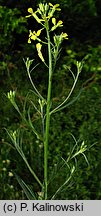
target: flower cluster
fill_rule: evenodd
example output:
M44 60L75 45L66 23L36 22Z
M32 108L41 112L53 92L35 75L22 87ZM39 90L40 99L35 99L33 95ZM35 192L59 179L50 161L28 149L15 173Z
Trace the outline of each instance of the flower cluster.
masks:
M38 23L42 25L42 28L37 31L31 31L30 29L29 34L28 43L31 43L32 40L36 40L39 42L36 44L36 48L38 53L39 58L45 63L45 61L41 51L42 47L42 43L47 43L43 41L39 38L39 37L43 29L46 29L46 31L49 30L47 31L54 31L56 28L64 26L63 25L63 21L61 20L57 21L55 17L54 16L54 12L56 11L60 11L59 4L57 4L53 5L52 3L46 4L48 3L44 4L40 3L39 6L35 12L34 12L32 8L28 8L28 11L29 15L25 17L27 17L28 18L32 16ZM61 43L64 39L68 39L68 37L67 33L63 33L63 32L59 35L55 35L54 38L54 51L58 50L58 48ZM50 30L49 29L49 22L50 18L53 25ZM54 55L57 56L57 55L58 54Z
M46 22L44 21L51 19L49 18L53 17L53 15L56 10L58 11L62 10L59 8L59 4L56 4L54 5L50 3L48 5L47 3L45 4L40 3L39 6L39 8L34 12L32 8L28 8L28 12L31 14L25 17L28 18L32 16L36 19L37 22L42 24L42 22ZM41 17L40 19L37 15L37 12Z

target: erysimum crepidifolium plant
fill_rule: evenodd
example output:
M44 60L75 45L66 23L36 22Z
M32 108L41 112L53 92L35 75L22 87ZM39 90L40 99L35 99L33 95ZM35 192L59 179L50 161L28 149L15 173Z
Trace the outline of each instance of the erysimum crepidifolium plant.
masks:
M22 158L33 177L37 182L40 188L40 191L36 193L15 173L17 179L28 199L40 199L44 200L51 199L55 199L58 195L68 183L71 179L75 171L75 163L70 166L69 164L71 160L75 159L80 153L84 156L87 162L87 159L84 153L86 151L87 147L83 141L79 147L77 142L74 136L72 134L75 144L71 152L68 153L68 157L65 159L61 157L62 162L61 165L61 170L65 166L67 167L67 171L69 174L62 184L59 187L51 197L49 197L48 188L51 180L49 179L48 170L49 140L50 136L50 122L51 116L55 113L60 111L75 101L76 99L68 103L68 101L75 87L80 73L81 73L83 62L76 62L77 67L77 71L76 76L69 67L68 69L71 73L73 77L73 84L71 89L65 100L56 107L52 108L51 98L52 84L52 77L55 72L56 64L60 54L61 44L64 40L68 40L68 36L67 33L61 31L60 35L55 33L58 32L58 29L61 29L63 25L63 21L55 18L55 11L61 11L58 3L54 5L50 3L49 4L45 3L46 4L40 3L35 13L32 8L28 8L28 14L25 18L33 17L38 24L40 28L35 31L30 30L29 33L28 43L35 42L37 53L39 58L46 67L48 71L48 85L46 98L40 93L32 79L31 73L37 65L30 69L33 63L33 59L31 60L28 58L24 60L28 76L32 85L33 89L31 92L36 97L38 102L37 105L32 101L33 108L37 111L39 115L41 120L42 132L40 133L33 124L30 114L30 107L28 108L27 117L25 116L26 101L24 107L23 112L21 112L19 107L17 104L15 99L16 93L15 91L10 91L7 95L9 99L23 120L33 132L37 139L43 143L43 160L42 164L43 170L43 179L41 180L38 175L31 167L27 159L23 150L23 142L20 138L20 134L19 130L11 132L7 130L7 132L11 139L14 146ZM43 53L43 47L48 50L48 64ZM41 35L42 31L46 31L46 36L44 40L41 39ZM26 97L28 98L29 93Z

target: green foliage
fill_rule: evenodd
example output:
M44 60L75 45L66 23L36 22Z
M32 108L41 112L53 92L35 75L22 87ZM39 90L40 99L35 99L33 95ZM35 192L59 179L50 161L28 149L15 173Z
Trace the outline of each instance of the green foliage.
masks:
M21 34L27 31L26 28L27 23L25 18L21 16L21 14L19 10L15 8L14 9L10 9L4 6L0 6L0 26L1 30L0 39L0 72L1 70L0 74L2 78L1 81L2 79L1 86L6 85L6 89L7 87L7 86L11 85L12 81L11 75L12 71L16 73L17 67L18 66L14 63L13 62L14 56L16 59L16 55L18 55L14 53L14 46L18 39ZM14 81L13 82L14 84Z
M0 6L0 21L1 31L2 33L0 35L1 49L3 46L3 49L10 46L10 45L13 46L14 41L14 37L13 33L16 34L21 34L21 33L26 31L25 25L26 23L26 19L22 17L19 10L15 8L16 9L10 9L6 7Z

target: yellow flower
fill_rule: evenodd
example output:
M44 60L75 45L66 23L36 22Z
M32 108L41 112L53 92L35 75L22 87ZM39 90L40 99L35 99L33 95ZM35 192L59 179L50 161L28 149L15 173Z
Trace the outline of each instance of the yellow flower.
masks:
M62 39L68 39L68 34L67 33L63 33L62 31L61 35Z
M63 21L59 20L57 24L59 26L63 26L62 23L63 25Z
M32 14L33 13L33 9L32 8L28 8L28 12Z
M28 43L31 43L31 40L37 40L41 41L38 37L40 36L42 29L38 30L37 32L33 31L33 33L30 29L29 36Z
M60 11L62 9L58 8L59 6L59 4L52 5L54 4L50 3L49 4L50 8L48 14L48 16L49 20L52 16L53 18L53 15L56 10Z
M29 43L31 43L31 39L29 37L28 42Z
M39 36L40 36L41 32L41 29L37 31L36 35Z
M41 19L36 15L37 11L35 12L34 13L32 8L28 8L28 11L31 15L26 16L26 18L31 17L29 16L33 16L39 24L40 23L42 23L40 22L44 20Z
M54 25L51 29L51 31L53 31L58 27L62 27L63 26L62 23L63 25L63 21L59 20L56 25L56 19L54 18L52 18L52 22Z
M58 4L53 5L52 3L49 3L49 6L53 8L51 9L54 9L60 11L61 9L57 7L61 6Z
M27 18L31 17L33 13L33 9L32 8L28 8L28 13L32 14L31 15L27 15L26 18Z
M52 22L55 26L56 24L56 18L52 18Z
M39 58L44 62L44 60L41 50L42 44L38 43L37 42L36 46Z
M36 35L32 34L32 36L30 37L32 40L36 40L37 36L36 38Z
M49 6L53 7L53 4L51 3L49 3Z

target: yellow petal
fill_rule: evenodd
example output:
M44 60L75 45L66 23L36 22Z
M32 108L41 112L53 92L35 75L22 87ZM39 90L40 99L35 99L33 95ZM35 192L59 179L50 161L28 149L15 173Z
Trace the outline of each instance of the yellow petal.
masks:
M44 62L44 60L41 50L42 45L39 43L37 43L36 46L38 53L39 58Z
M28 43L31 43L30 37L28 40Z
M56 24L56 18L52 18L52 22L55 26Z
M40 51L42 46L40 43L37 43L36 45L37 51Z
M33 13L33 9L32 8L28 8L28 12L31 13Z
M37 54L39 55L39 56L43 63L44 61L44 59L41 52Z
M49 6L53 7L53 4L51 3L49 3Z
M37 31L36 36L39 36L41 33L41 29Z
M63 37L67 37L68 36L67 33L63 33L63 35L62 33Z
M58 25L62 25L63 23L63 21L59 20L57 24Z
M37 37L34 35L32 35L31 38L32 40L36 40Z
M61 9L60 8L56 8L57 11L61 11Z
M60 6L60 4L55 4L54 6L55 8Z
M62 38L67 39L68 39L68 34L66 33L61 32L63 33L61 34Z

